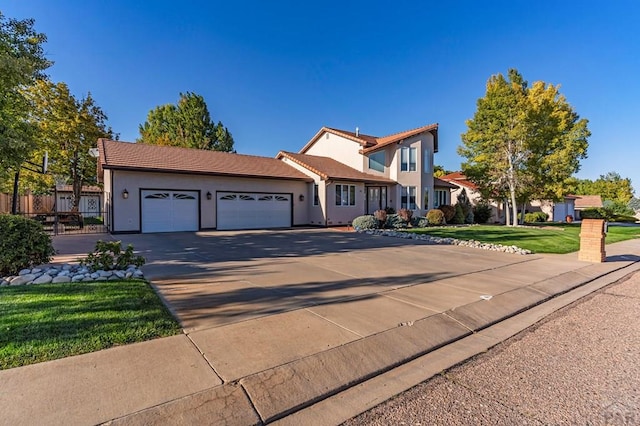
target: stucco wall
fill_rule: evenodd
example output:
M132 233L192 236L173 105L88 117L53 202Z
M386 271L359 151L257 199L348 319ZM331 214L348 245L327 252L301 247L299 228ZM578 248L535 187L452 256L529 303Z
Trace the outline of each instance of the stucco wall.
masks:
M259 178L245 178L146 172L138 172L115 170L111 172L113 179L113 188L110 188L113 196L113 232L137 232L141 230L140 217L140 189L160 189L200 191L200 205L201 229L216 228L216 191L223 191L285 193L293 193L293 225L308 225L309 182ZM125 200L121 195L125 187L130 196ZM205 194L210 191L213 196L211 200L207 200ZM301 194L305 196L304 202L298 199ZM108 171L105 171L105 186L107 179Z
M305 200L308 207L308 223L312 225L325 225L326 198L325 196L325 181L322 181L319 175L292 161L288 158L281 158L285 163L307 175L314 180L314 183L308 183L308 195ZM317 184L319 188L319 205L315 206L313 204L313 184Z
M330 182L325 186L327 205L327 225L340 225L350 223L356 217L365 214L366 208L366 203L365 186L363 183L347 182L338 181L336 182ZM336 190L336 185L355 185L356 197L354 206L338 206L335 204Z
M359 171L363 171L363 156L358 152L361 148L360 144L356 142L331 133L326 132L304 153L306 154L333 158Z

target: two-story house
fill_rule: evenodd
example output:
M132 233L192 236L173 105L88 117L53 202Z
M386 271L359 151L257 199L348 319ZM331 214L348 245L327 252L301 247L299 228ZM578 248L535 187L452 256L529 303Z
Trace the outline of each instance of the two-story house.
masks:
M410 209L417 215L423 215L432 207L449 202L449 184L433 178L433 157L438 148L438 124L434 124L382 137L324 127L297 153L281 151L273 158L181 148L138 144L100 139L98 143L99 156L98 175L104 186L104 202L105 222L111 232L157 232L278 228L296 226L330 226L350 223L355 217L389 207Z
M433 172L433 157L438 148L438 124L434 124L381 137L361 133L358 129L354 132L324 127L297 153L281 152L276 156L314 179L313 196L314 204L310 209L310 224L321 224L332 225L349 223L354 217L364 214L371 214L376 210L391 207L395 209L406 208L418 215L423 215L436 203ZM449 187L445 182L436 182L442 187Z

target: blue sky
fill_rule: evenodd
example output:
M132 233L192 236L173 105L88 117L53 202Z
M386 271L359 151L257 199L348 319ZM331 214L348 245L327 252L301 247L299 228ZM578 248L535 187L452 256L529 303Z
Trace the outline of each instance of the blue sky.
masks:
M36 29L47 34L46 55L56 64L48 71L53 81L65 81L79 98L89 90L109 117L109 124L125 140L134 142L149 110L160 104L177 102L179 92L192 91L204 96L214 119L222 121L233 133L238 153L273 156L280 150L297 151L324 125L380 136L436 122L440 124L440 149L435 161L449 169L459 169L461 160L455 153L467 120L473 116L478 98L483 96L489 76L516 67L529 82L540 80L561 85L561 91L579 114L590 120L589 158L583 161L578 177L594 179L609 171L616 171L640 188L638 135L640 130L640 4L637 0L599 1L393 1L188 1L96 1L4 0L0 9L7 18L36 18Z

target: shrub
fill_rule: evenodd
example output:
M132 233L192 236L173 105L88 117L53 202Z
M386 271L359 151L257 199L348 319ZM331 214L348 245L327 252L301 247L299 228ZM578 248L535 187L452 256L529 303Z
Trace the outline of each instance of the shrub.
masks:
M480 224L485 223L491 218L492 214L491 207L485 202L480 202L473 208L474 218L475 222Z
M121 241L104 241L100 240L96 242L95 250L89 254L86 258L80 260L80 264L94 271L101 270L125 269L129 265L134 265L138 267L142 266L145 262L144 257L134 255L133 251L133 247L130 243L124 252L121 247Z
M429 226L429 222L427 218L425 217L415 217L412 222L412 226L418 228L425 228Z
M412 211L405 208L401 208L398 212L398 216L405 222L410 224L412 216L413 212Z
M473 224L474 222L474 213L472 208L470 208L466 214L465 216L464 223L469 224Z
M598 208L589 208L581 211L580 216L583 219L603 219L604 217L603 212Z
M465 220L465 215L461 203L457 203L455 206L455 214L450 223L455 224L464 224Z
M385 210L387 213L388 214L395 214L396 212L396 210L392 207L386 207Z
M49 262L52 256L55 252L49 235L45 233L41 224L37 221L20 216L0 214L0 275L2 276L15 274L21 270L32 266Z
M377 221L377 224L378 228L382 228L385 226L387 218L387 212L384 210L377 210L374 212L374 216Z
M455 207L451 205L442 205L437 208L442 211L444 215L445 221L448 223L452 220L455 214Z
M352 226L358 230L377 229L378 225L376 218L372 215L362 215L364 216L359 216L352 220Z
M441 225L445 224L444 214L441 210L437 209L431 209L433 210L429 210L426 216L429 225Z
M402 219L398 214L389 214L387 217L386 226L387 228L396 229L405 228L407 224Z
M548 220L548 216L546 213L542 212L532 212L530 213L526 213L525 216L524 221L527 223L545 222Z

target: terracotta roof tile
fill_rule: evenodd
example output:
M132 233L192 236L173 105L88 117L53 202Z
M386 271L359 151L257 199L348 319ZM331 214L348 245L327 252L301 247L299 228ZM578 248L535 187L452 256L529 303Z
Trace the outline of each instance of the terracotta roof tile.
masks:
M478 186L474 183L467 179L463 173L459 172L454 172L440 177L440 179L460 186L464 186L473 190L477 190Z
M388 178L371 174L364 173L350 167L338 161L328 157L310 155L306 154L299 154L282 151L278 154L277 158L286 158L317 174L324 180L332 180L355 181L369 183L375 183L396 184L397 182Z
M99 155L99 169L121 169L151 171L160 171L191 174L218 175L288 179L311 181L308 176L281 161L274 158L236 154L223 152L174 147L158 146L98 139Z
M362 153L366 153L375 151L393 143L399 142L409 137L426 132L432 132L434 136L434 151L438 152L438 139L437 137L438 123L396 133L382 137L378 137L359 133L343 130L327 127L322 127L298 153L303 154L326 132L338 135L358 143L362 146Z
M592 208L599 208L603 207L603 203L600 195L575 195L576 199L575 200L575 208L579 209Z

